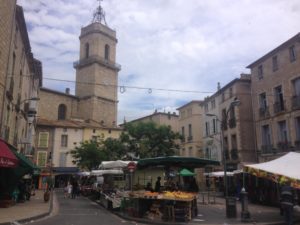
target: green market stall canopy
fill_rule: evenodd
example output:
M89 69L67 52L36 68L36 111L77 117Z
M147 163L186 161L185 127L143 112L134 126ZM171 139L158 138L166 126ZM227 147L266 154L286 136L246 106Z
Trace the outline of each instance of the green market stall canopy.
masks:
M196 168L200 168L204 167L208 165L220 165L220 162L218 161L200 158L192 157L172 156L167 156L165 157L160 157L152 158L140 159L137 164L138 169L139 168L144 168L154 166L176 166L182 168L187 168L191 169Z
M182 169L179 173L180 176L185 176L183 177L188 176L192 176L197 175L195 173L190 171L191 170L186 169Z
M245 165L244 167L244 171L255 176L270 179L275 182L278 183L284 183L285 181L289 181L291 182L291 186L295 188L300 189L300 153L292 152L290 152L285 155L281 157L271 161L263 163L250 165Z

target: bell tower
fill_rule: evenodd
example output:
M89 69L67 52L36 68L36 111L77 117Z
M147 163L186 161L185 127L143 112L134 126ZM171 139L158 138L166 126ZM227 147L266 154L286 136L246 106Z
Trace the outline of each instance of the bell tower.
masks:
M107 26L105 19L105 14L100 4L101 0L98 0L99 4L93 16L92 23L81 29L81 33L79 38L80 42L80 52L79 61L74 63L74 67L76 70L76 96L78 96L80 100L79 105L79 115L85 119L91 119L109 127L115 126L117 121L118 87L118 73L121 68L116 62L116 47L117 43L116 32Z

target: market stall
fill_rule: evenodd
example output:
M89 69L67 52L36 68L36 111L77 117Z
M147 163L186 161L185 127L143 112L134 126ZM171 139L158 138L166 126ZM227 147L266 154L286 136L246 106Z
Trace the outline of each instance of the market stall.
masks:
M125 189L123 188L125 184L124 179L124 174L123 170L119 169L108 169L106 170L92 170L90 174L90 175L95 177L93 186L92 187L93 191L96 196L96 200L107 209L112 209L119 208L121 203L122 198L124 194L121 190Z
M196 174L192 171L196 168L200 168L209 165L219 165L219 162L211 160L189 157L169 156L171 157L162 157L147 159L142 159L137 162L137 170L135 173L135 182L145 181L134 186L140 187L140 189L136 188L131 192L129 193L128 197L124 197L121 208L124 213L130 216L147 218L152 220L177 221L187 222L197 215L197 200L198 188L194 177ZM150 171L155 171L155 174L162 174L158 176L153 189L153 176Z
M292 181L291 182L291 186L295 188L300 189L300 172L299 174L300 168L300 153L292 152L290 152L285 155L281 157L271 161L263 163L249 165L245 165L244 167L244 171L255 176L264 178L269 179L276 183L280 183L286 180Z

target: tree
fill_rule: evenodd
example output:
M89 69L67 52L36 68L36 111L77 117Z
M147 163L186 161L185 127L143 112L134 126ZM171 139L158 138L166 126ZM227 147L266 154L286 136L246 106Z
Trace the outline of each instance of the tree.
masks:
M110 159L109 158L108 153L103 147L103 143L102 139L101 141L89 140L91 141L85 141L80 143L80 145L75 147L76 148L70 151L70 152L74 160L72 162L82 169L86 169L90 171L90 170L95 169L100 165L102 161Z
M126 154L126 149L124 144L118 139L108 138L103 141L103 145L102 150L106 152L108 155L109 160L118 160L123 158Z
M122 132L120 139L122 143L126 146L128 152L133 152L141 158L155 157L162 156L167 156L174 155L175 151L179 149L179 145L175 141L180 138L179 133L176 133L171 130L170 126L164 126L166 125L159 126L152 122L143 123L145 122L141 122L139 123L129 123L125 124L125 132Z

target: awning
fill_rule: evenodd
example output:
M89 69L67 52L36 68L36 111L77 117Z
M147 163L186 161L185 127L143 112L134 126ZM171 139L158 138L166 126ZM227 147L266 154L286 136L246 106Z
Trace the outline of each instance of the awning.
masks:
M196 174L187 169L182 169L179 173L180 176L193 176Z
M79 168L77 167L53 167L52 170L55 174L77 174L79 172Z
M216 172L212 172L204 173L205 176L214 177L224 177L224 171L214 171ZM234 174L234 172L231 172L227 171L226 174L226 176L233 176Z
M143 168L153 166L175 166L183 168L202 168L208 165L220 165L220 162L218 161L200 158L192 157L171 156L166 156L168 157L160 157L154 158L140 159L137 164L138 169L139 168Z
M41 169L32 163L30 160L26 158L26 156L14 150L12 150L13 152L19 160L19 165L16 169L17 175L18 173L21 177L22 176L28 173L33 173L35 174Z
M300 172L299 174L300 168L300 153L292 152L290 152L285 155L281 157L271 161L263 163L258 164L246 165L244 167L244 171L253 175L259 177L270 179L275 182L280 183L284 181L289 180L290 181L292 186L300 189Z
M2 139L0 139L0 167L10 168L14 168L17 167L18 163L18 159L17 158Z
M132 161L127 161L117 160L115 161L104 161L100 164L99 169L119 169L127 167L128 163Z
M90 174L90 175L99 176L111 174L109 175L122 175L124 172L122 170L118 169L113 169L109 170L92 170Z

